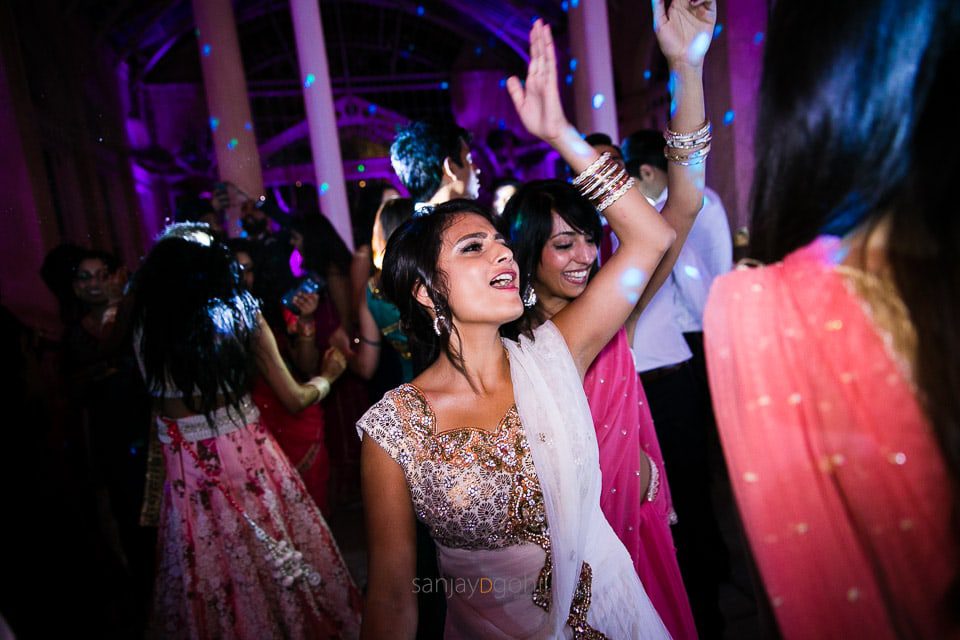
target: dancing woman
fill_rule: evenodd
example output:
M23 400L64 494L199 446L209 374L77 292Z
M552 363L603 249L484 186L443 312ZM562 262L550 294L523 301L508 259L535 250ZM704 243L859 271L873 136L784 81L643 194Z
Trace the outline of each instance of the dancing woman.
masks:
M256 367L289 410L301 409L320 400L329 390L330 380L318 376L303 386L295 382L283 363L272 334L251 295L241 287L239 269L229 250L213 239L207 225L183 224L170 226L147 257L136 277L134 320L136 346L149 390L154 394L166 473L159 537L159 564L150 634L166 638L356 637L359 630L359 596L330 532L299 477L262 423L247 393L252 367Z
M630 554L644 589L674 640L698 637L692 612L680 571L669 523L674 515L662 456L646 396L636 372L625 328L621 328L595 359L584 377L584 387L598 441L602 485L600 504L606 518ZM508 239L518 266L525 313L511 328L511 336L517 332L528 336L585 292L595 268L602 223L595 207L572 186L556 179L526 183L510 200L496 226ZM658 266L639 303L653 295L675 263L677 241ZM665 206L665 219L684 237L690 229L694 217Z
M782 635L787 638L960 638L958 573L960 482L960 227L956 199L957 155L944 151L940 132L960 109L954 80L960 60L960 4L936 0L859 0L832 5L828 19L810 3L788 0L775 3L770 19L761 86L754 185L752 253L768 266L735 271L715 281L705 314L708 369L719 429L745 529ZM816 43L803 35L816 28Z
M514 76L507 86L527 131L552 145L580 175L579 184L602 205L622 244L580 297L519 343L501 339L500 327L522 315L516 262L485 211L466 201L452 201L406 223L389 239L382 282L386 295L397 304L413 349L421 349L432 363L411 383L388 393L357 425L363 433L362 460L370 565L364 638L412 637L416 628L415 590L439 586L415 583L414 519L419 518L432 529L448 594L446 638L580 637L661 638L668 634L640 584L629 555L600 511L600 472L596 439L582 387L582 377L593 359L623 324L647 281L677 235L611 160L598 155L565 120L559 100L554 49L549 28L537 20L530 35L531 58L525 87ZM679 92L672 130L698 132L704 119L699 57L688 59L691 43L709 44L715 18L712 3L680 1L671 4L669 17L657 1L658 38L676 73ZM674 206L692 216L702 201L692 172L678 167Z

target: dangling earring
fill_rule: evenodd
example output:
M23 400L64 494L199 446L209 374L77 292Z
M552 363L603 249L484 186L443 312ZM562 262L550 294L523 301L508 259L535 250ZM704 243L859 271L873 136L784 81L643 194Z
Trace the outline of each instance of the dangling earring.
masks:
M531 283L528 283L525 288L522 300L524 307L529 308L533 307L537 302L537 295Z
M433 329L436 335L441 336L442 334L441 323L446 320L444 316L443 316L439 307L435 307L435 317L433 321Z

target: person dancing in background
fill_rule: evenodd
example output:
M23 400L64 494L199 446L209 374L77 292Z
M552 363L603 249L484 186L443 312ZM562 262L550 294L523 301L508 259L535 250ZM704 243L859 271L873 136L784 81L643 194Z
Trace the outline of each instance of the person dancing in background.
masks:
M416 628L414 519L427 523L437 543L442 575L463 584L478 584L481 578L510 587L448 594L446 638L563 637L661 638L669 635L645 593L628 554L600 510L600 469L596 438L581 381L591 362L624 323L653 272L677 234L642 197L623 170L585 144L563 114L557 86L556 62L550 29L537 20L530 33L531 58L525 85L512 76L507 87L528 132L552 145L579 175L577 183L604 211L621 240L620 249L597 274L583 294L518 343L501 338L500 327L523 314L512 253L484 210L465 199L445 203L401 226L389 240L384 262L383 291L398 307L413 350L423 350L430 365L411 383L388 393L357 425L363 435L362 465L370 566L364 638L412 638ZM662 2L655 3L659 42L677 78L678 98L672 129L682 132L703 131L702 55L689 58L694 40L702 54L713 33L716 14L713 2L674 0L668 14ZM707 153L698 135L679 134L676 138L698 142L676 150L670 207L692 219L703 198L696 181L703 166L683 167Z
M718 425L746 532L782 635L786 638L960 638L958 582L960 446L960 220L957 214L955 177L960 166L942 137L960 109L955 79L960 60L960 4L938 0L856 0L824 6L791 0L774 3L767 36L756 137L758 155L754 179L752 251L767 267L740 270L717 279L704 314L707 360Z
M262 423L247 391L254 365L289 410L303 409L328 394L331 380L318 376L302 386L292 378L278 352L276 342L253 297L241 286L239 268L228 248L214 240L207 225L177 224L168 228L146 258L135 279L134 342L149 390L154 395L166 472L151 634L160 637L222 638L315 637L356 637L359 629L359 596L327 525L306 492L303 483Z
M626 330L622 326L589 367L583 382L598 440L602 481L600 502L603 513L629 552L639 576L653 604L673 638L697 638L697 631L678 563L670 526L671 518L675 519L662 455L644 390L635 372ZM528 335L584 293L597 266L598 244L602 234L600 218L595 207L570 184L556 179L526 183L510 200L496 226L508 239L520 272L519 284L526 310L510 335ZM670 270L677 251L673 251L662 260L643 293L642 301L651 297ZM672 209L667 214L679 237L687 234L694 218Z

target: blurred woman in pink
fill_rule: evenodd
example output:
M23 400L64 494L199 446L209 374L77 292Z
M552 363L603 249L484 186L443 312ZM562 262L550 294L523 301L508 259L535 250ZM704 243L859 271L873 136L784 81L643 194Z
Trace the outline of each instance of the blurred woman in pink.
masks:
M708 364L717 419L745 529L782 635L787 638L958 638L958 480L960 469L960 280L960 221L956 209L957 159L939 135L960 109L953 81L960 58L960 5L934 0L861 0L831 5L829 17L805 3L785 0L774 5L769 27L757 134L752 253L769 266L731 273L716 282L704 317Z

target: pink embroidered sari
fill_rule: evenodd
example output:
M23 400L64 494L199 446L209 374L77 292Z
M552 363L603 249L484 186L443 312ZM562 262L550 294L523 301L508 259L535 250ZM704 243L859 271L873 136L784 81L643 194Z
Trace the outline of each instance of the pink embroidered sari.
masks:
M676 552L669 524L672 508L661 453L645 393L636 373L625 330L621 329L593 362L583 381L598 440L602 478L601 509L612 527L629 552L638 575L653 605L674 639L697 638L696 629L676 558ZM645 452L659 469L659 489L654 500L647 503L641 483L640 461Z
M821 238L777 264L759 269L738 271L717 279L705 313L706 352L716 416L743 522L777 620L784 638L949 638L938 608L956 565L956 550L949 531L949 482L940 453L908 379L908 368L892 350L893 337L873 324L871 307L855 293L852 283L833 266L840 247L836 238Z

